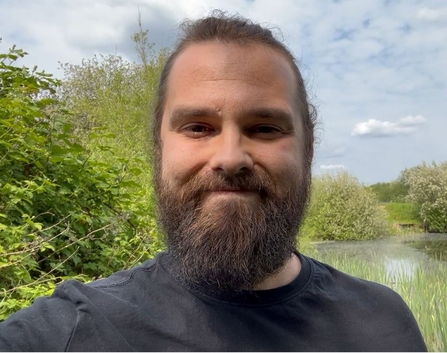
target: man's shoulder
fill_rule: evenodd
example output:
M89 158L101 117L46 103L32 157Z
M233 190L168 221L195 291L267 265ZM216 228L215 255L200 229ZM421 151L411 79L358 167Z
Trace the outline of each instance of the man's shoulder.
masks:
M110 294L117 295L134 290L138 290L141 286L150 286L151 284L150 278L152 273L157 267L158 258L163 255L163 253L159 253L156 258L146 261L141 264L129 269L118 271L105 278L99 278L90 282L85 283L72 279L66 280L58 285L50 298L55 297L77 302L78 301L77 294L84 296L90 296L95 294L102 295L109 293ZM39 298L37 299L40 300L47 297Z
M308 294L322 297L321 298L322 307L329 307L332 312L340 317L345 317L354 322L367 321L371 327L384 327L388 326L390 329L411 328L415 332L419 332L415 319L410 309L401 296L391 288L376 282L366 280L350 275L314 259L309 259L312 265L312 279Z
M164 254L159 254L156 259L149 260L140 265L130 269L117 272L106 278L87 283L83 283L76 280L67 280L58 285L51 296L37 298L32 305L13 314L2 323L0 323L0 350L36 350L62 351L66 349L76 328L76 324L82 315L82 320L94 316L96 312L100 312L100 307L107 308L109 312L123 305L132 305L139 296L134 294L151 290L151 277L156 267L157 261Z
M392 289L384 285L352 276L316 260L308 258L312 268L310 281L303 301L311 304L314 317L325 317L325 322L331 322L341 341L350 343L341 346L340 350L348 350L353 347L364 347L360 350L373 350L377 351L386 350L390 351L397 350L426 350L424 342L414 317L409 308L400 295Z
M89 287L101 290L101 289L106 290L109 288L122 287L130 285L136 285L140 284L140 280L144 277L153 272L156 268L160 258L166 254L163 252L161 252L153 259L148 260L136 266L129 269L118 271L105 278L100 278L86 284ZM75 283L78 281L67 281L63 284L67 286Z
M353 276L337 269L329 265L314 259L307 257L312 265L312 269L313 285L325 292L331 293L335 297L343 298L352 303L357 303L363 306L370 306L383 308L388 305L396 309L408 308L399 294L389 287L382 284Z

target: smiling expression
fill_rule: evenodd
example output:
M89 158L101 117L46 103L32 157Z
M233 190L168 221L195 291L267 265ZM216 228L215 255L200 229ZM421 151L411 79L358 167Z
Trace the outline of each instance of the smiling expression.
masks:
M217 290L253 288L282 269L295 250L297 233L308 200L310 175L304 154L304 135L302 121L294 96L297 91L294 73L288 61L280 54L264 46L248 44L226 44L216 41L188 45L176 58L169 74L160 132L161 143L156 151L155 187L159 209L159 222L164 229L176 276L190 286L202 285Z
M167 94L161 128L161 177L164 182L180 188L194 175L216 173L230 177L244 171L262 170L287 192L292 177L301 177L304 157L304 145L302 121L294 96L296 89L293 70L287 60L280 54L263 46L251 45L226 44L218 42L207 42L188 46L179 56L173 66L169 77ZM243 190L236 187L225 187L209 192L217 197L242 197L251 198L259 196L256 190Z

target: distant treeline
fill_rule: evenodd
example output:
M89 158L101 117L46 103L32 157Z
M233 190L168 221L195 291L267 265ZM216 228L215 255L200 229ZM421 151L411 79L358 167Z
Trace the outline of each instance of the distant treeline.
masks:
M401 177L395 180L390 182L381 182L373 184L368 187L375 193L377 197L380 202L399 202L397 203L407 202L407 198L409 189L409 185L404 182Z

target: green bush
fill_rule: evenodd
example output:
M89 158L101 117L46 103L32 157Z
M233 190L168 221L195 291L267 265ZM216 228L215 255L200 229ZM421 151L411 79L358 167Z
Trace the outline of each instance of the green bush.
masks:
M322 240L353 240L370 239L384 236L390 233L390 229L385 211L379 207L379 203L371 190L359 183L357 179L346 172L341 172L333 174L327 174L313 178L312 197L301 232L305 236L315 239Z
M27 53L13 47L8 54L0 54L0 288L0 320L16 310L29 304L34 297L49 293L59 281L72 276L85 281L107 275L151 257L162 247L155 230L152 204L146 192L136 181L142 171L135 166L129 167L129 161L113 154L109 145L97 144L95 148L100 151L88 150L71 136L70 115L57 100L51 98L60 83L48 74L14 66L15 61ZM99 129L93 129L90 134L91 139L114 139ZM107 161L97 159L93 156L109 154Z
M420 207L420 216L428 229L433 232L447 232L447 162L442 162L437 164L433 161L431 165L424 162L415 167L409 169L405 171L405 181L409 187L408 200L417 203Z
M74 128L74 133L88 144L97 144L97 140L92 141L88 138L92 128L97 127L107 127L107 130L115 135L115 139L107 144L114 146L114 153L132 160L136 156L146 158L149 145L149 133L153 103L156 96L158 81L167 54L163 49L157 53L153 52L147 38L147 31L143 31L140 25L140 31L132 36L141 62L130 62L117 55L104 55L82 60L81 64L75 65L67 63L62 65L64 76L58 94L73 113L71 121Z
M166 56L165 49L155 53L148 41L148 32L143 30L140 23L140 31L132 36L140 62L130 62L117 55L94 56L90 59L85 59L78 65L66 64L62 65L64 76L58 94L63 101L73 114L70 118L73 134L82 141L87 148L91 150L92 157L107 163L113 163L113 158L120 157L126 159L128 170L138 169L144 171L132 179L140 185L140 196L145 202L153 205L155 201L152 188L152 168L150 148L151 148L150 134L151 118L158 81ZM93 130L97 128L103 128L114 135L114 139L106 139L95 134L95 138L91 138ZM106 143L113 151L113 155L99 147Z

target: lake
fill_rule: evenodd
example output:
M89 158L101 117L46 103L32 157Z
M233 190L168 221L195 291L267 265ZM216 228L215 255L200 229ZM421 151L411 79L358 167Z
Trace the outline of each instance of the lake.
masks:
M447 234L432 234L428 234L397 236L375 240L359 241L337 241L313 243L318 253L317 257L323 261L327 256L341 255L356 259L360 259L368 262L372 265L383 265L386 269L387 275L392 278L401 278L405 276L411 279L418 267L422 265L425 269L429 270L434 267L439 267L440 263L447 263Z

